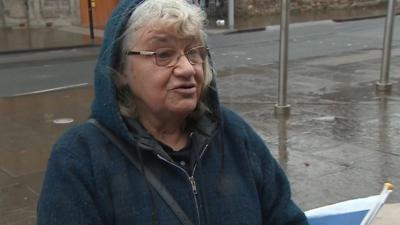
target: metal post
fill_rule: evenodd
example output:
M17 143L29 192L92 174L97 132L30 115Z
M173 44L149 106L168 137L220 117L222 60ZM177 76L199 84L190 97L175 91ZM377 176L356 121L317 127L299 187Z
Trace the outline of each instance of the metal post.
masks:
M383 48L380 79L376 84L376 91L379 92L383 92L390 93L392 84L389 80L390 64L391 50L394 22L395 8L395 4L396 0L389 0L388 3L387 15L385 23L385 28Z
M289 25L290 0L281 0L281 15L280 38L280 64L279 75L278 98L278 102L275 106L275 115L279 116L283 115L288 116L290 115L290 105L288 105L286 101L287 93L287 87L288 55L288 47Z
M27 25L28 30L30 27L30 14L29 16L30 12L29 12L30 10L29 3L28 1L30 0L25 0L24 2L25 8L25 14Z
M234 0L229 0L228 5L228 21L229 29L232 30L234 29Z
M92 0L88 0L88 8L89 20L90 36L91 39L94 40L94 34L93 19L93 13Z
M5 18L6 10L2 0L0 0L0 14L2 23L2 27L5 28L6 28L6 20Z
M206 5L205 0L200 0L200 5L201 9L205 11L206 9Z
M31 29L30 13L29 0L25 0L24 2L26 11L25 12L26 21L27 29L27 36L30 49L31 48L35 47L34 46L32 38L31 30L30 27Z
M2 27L3 29L7 28L6 20L5 16L6 16L7 9L6 11L5 5L4 5L2 0L0 0L0 8L1 6L0 10L2 22ZM4 46L9 46L9 36L7 31L5 31L4 34Z
M287 126L288 118L284 117L279 117L278 122L278 151L279 155L278 159L280 166L284 169L282 170L287 171L288 156L287 143L288 135L287 137L287 133L288 127Z

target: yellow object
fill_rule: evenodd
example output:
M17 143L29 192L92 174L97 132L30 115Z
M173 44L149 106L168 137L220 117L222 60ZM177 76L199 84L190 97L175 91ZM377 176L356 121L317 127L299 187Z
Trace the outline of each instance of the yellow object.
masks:
M94 8L96 7L96 3L95 0L91 0L91 7Z
M388 182L386 183L384 183L384 188L388 190L393 190L394 187L393 184L392 184Z

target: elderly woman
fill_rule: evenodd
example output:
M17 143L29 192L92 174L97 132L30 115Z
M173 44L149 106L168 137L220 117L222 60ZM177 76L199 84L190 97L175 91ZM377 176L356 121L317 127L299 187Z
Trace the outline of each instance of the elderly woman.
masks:
M291 200L289 185L286 177L260 138L239 116L219 105L211 62L203 29L205 15L198 7L183 0L148 0L144 1L122 0L111 16L105 32L105 37L95 72L95 97L90 121L73 127L60 138L53 148L38 205L38 224L111 225L115 224L160 225L196 224L209 225L257 224L282 225L307 224L304 214Z

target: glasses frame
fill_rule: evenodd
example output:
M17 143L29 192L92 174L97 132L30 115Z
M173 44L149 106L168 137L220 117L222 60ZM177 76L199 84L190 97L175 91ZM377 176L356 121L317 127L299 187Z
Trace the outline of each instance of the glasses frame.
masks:
M181 56L185 56L190 64L193 65L200 64L204 63L205 60L208 56L209 52L209 48L208 48L205 46L197 46L192 48L191 48L182 54L180 54L173 60L168 64L166 65L160 65L157 59L157 50L155 51L128 51L127 54L128 55L150 56L154 56L156 66L157 65L163 67L168 67L166 68L174 67L178 62ZM199 48L204 48L205 51L205 55L204 60L202 57L202 62L198 63L194 62L191 61L190 57L188 57L188 53L193 50ZM173 63L171 65L171 62L175 62Z

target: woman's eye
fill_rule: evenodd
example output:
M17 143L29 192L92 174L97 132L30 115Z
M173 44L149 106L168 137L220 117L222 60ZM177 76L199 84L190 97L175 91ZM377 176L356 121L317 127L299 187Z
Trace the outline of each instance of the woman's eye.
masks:
M197 49L192 49L188 51L187 54L187 55L192 56L200 55L199 54L199 53Z
M171 49L158 49L156 52L157 57L161 59L168 59L174 56L175 54L175 50Z

